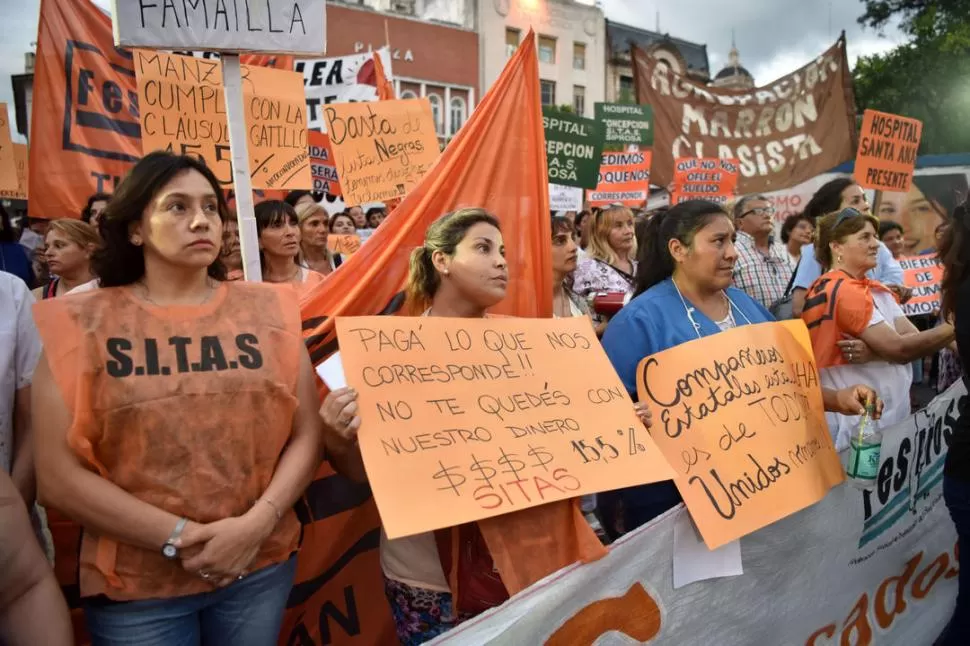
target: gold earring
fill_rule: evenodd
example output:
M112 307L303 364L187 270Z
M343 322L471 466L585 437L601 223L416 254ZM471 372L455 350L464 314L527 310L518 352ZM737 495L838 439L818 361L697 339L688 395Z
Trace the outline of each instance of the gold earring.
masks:
M450 273L449 270L445 269L442 273L447 276Z
M842 264L843 260L843 258L841 254L840 254L837 259L838 264Z
M142 242L141 238L136 237L132 237L131 239L131 243L136 246L141 246Z

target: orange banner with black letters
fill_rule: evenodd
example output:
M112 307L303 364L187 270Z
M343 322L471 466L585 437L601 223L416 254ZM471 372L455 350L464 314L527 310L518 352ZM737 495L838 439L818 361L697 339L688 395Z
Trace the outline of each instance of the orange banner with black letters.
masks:
M825 421L817 367L805 323L799 320L741 326L719 334L683 344L643 359L638 368L638 395L653 411L652 437L677 474L674 481L706 545L712 550L768 525L822 499L830 488L843 481L841 466Z
M304 334L315 364L336 351L335 316L402 315L409 253L423 242L428 226L440 216L461 207L482 206L499 217L506 246L510 277L507 297L494 311L524 317L548 317L552 315L551 243L543 127L539 99L538 64L534 34L530 33L458 135L452 140L436 164L357 253L302 299ZM309 508L327 510L306 525L294 592L281 636L280 644L386 644L396 642L384 598L378 556L379 520L371 497L344 502L348 492L359 492L325 467L307 495ZM482 521L479 525L506 586L513 593L566 563L588 556L580 551L587 536L595 540L578 510L566 501ZM575 532L578 540L551 541L552 531ZM385 615L385 623L367 620L363 613L380 608ZM519 553L527 538L534 539L527 556ZM509 150L516 151L511 164Z
M37 41L30 136L29 195L31 216L50 219L66 217L78 218L87 199L94 191L111 193L134 163L142 156L140 113L132 52L114 47L111 18L88 0L42 0ZM248 55L241 57L244 63L292 70L291 56Z

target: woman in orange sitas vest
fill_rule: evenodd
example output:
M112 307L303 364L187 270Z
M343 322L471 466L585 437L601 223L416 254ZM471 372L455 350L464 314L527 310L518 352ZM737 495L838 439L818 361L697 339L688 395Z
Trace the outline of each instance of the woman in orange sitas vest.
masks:
M197 159L156 152L139 161L120 185L103 217L104 248L94 258L102 289L36 304L34 314L45 348L34 379L33 398L39 499L75 519L83 528L80 562L80 589L93 644L265 646L276 642L294 572L299 525L292 508L320 463L321 439L313 372L302 339L296 292L291 287L225 281L219 254L227 206L215 176Z
M880 426L887 428L905 419L910 413L909 394L913 372L907 364L917 358L930 355L954 341L954 328L947 324L920 333L905 315L892 291L881 283L867 278L866 273L876 265L879 246L878 219L851 207L822 217L818 223L815 253L825 272L812 284L807 293L802 317L808 328L823 387L838 389L850 384L861 383L878 389L885 404ZM847 448L851 434L858 428L858 417L826 413L829 429L838 451Z

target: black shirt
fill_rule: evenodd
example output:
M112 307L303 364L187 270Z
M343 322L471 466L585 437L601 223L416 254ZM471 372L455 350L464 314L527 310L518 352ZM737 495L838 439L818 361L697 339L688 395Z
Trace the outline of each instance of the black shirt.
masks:
M970 482L970 404L970 397L965 396L960 400L959 417L954 426L944 471L947 476L954 476ZM954 311L956 339L963 370L962 379L970 392L970 378L967 371L970 363L970 277L958 288Z

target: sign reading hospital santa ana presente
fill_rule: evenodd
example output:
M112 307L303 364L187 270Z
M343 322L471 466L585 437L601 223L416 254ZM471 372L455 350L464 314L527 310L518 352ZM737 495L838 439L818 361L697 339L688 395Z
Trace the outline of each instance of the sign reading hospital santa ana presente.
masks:
M112 0L114 39L117 46L161 49L217 51L233 53L255 51L273 53L319 55L326 52L326 1L320 0Z
M841 465L828 431L816 367L806 327L800 320L744 326L683 344L643 359L638 368L638 401L647 403L653 411L652 437L677 473L675 482L707 546L712 550L821 500L829 489L843 480Z
M546 143L548 177L549 183L591 189L596 188L603 142L603 126L598 122L562 112L555 108L543 107L543 121Z
M635 413L631 401L598 342L589 319L472 319L376 316L335 319L347 382L358 391L361 423L360 444L369 479L388 537L395 538L482 519L586 494L670 479L674 475Z

